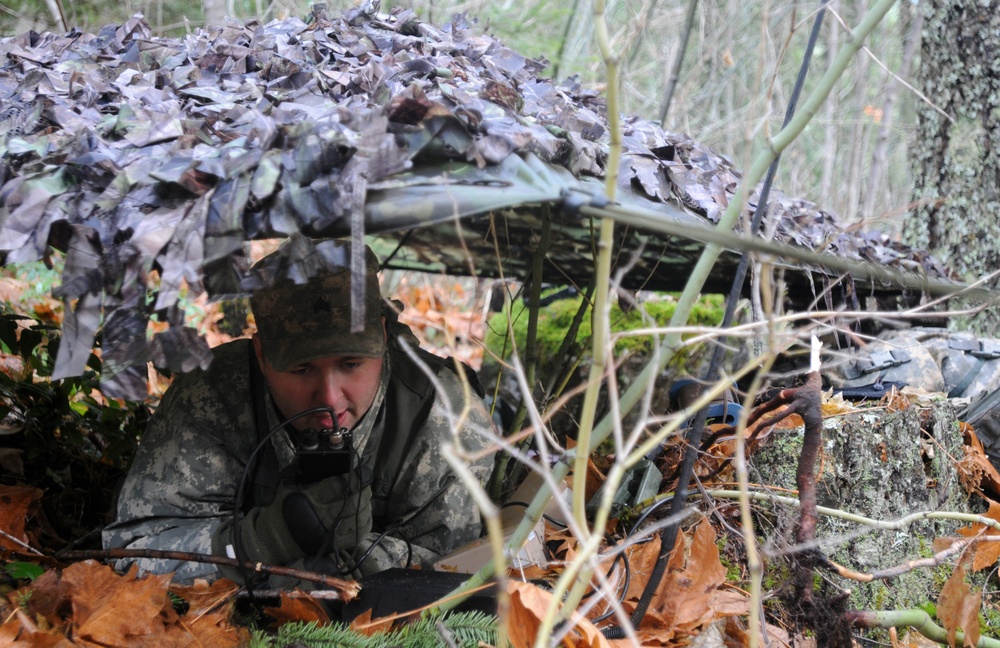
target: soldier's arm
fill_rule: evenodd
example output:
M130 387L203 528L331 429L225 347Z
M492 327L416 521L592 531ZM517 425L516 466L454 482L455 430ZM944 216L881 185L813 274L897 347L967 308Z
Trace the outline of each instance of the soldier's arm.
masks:
M478 507L466 486L453 472L441 454L441 446L455 442L456 436L466 453L476 453L489 447L493 426L484 402L471 389L466 392L456 374L448 369L440 371L437 378L445 394L437 393L430 413L413 446L413 451L402 467L394 493L400 497L393 508L397 515L395 528L373 549L368 560L378 564L379 569L405 565L409 556L411 564L428 566L458 547L479 537L483 528ZM487 482L493 463L492 455L486 455L473 462L469 467L482 486ZM465 417L460 418L467 392L471 399ZM365 574L376 570L370 565L362 565Z
M211 537L223 521L232 514L234 496L243 468L243 450L238 445L244 441L231 420L221 421L217 412L212 411L204 390L188 389L186 376L169 390L141 439L139 450L120 491L115 521L104 530L103 539L105 548L156 549L211 554ZM142 559L137 562L141 570L157 573L175 572L177 579L214 578L219 574L215 566L201 563ZM124 568L130 561L118 564Z

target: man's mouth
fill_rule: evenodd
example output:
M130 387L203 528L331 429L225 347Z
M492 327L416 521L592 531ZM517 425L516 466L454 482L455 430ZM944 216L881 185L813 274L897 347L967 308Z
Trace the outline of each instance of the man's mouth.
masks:
M328 414L317 414L313 420L315 421L317 427L321 429L331 429L334 427L334 423L335 419Z

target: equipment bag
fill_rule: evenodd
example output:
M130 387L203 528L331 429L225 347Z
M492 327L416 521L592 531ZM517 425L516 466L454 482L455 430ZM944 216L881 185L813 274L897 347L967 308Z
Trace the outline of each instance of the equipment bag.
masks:
M939 328L915 328L890 332L854 351L846 358L833 365L827 376L836 389L845 391L845 396L878 397L888 385L907 386L930 392L943 392L950 398L969 397L976 400L988 392L1000 386L1000 341L980 338L968 333L961 333Z

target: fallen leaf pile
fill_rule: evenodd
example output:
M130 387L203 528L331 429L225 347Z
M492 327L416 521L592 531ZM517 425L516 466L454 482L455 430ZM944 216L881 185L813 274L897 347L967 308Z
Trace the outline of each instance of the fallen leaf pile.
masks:
M170 575L136 577L134 569L124 576L116 574L110 567L90 561L70 565L59 574L55 571L47 571L30 585L7 595L7 604L1 608L5 622L0 627L0 644L26 647L94 646L126 648L139 645L171 647L196 645L220 647L243 645L248 636L247 631L230 623L230 612L237 585L221 579L210 585L202 583L187 587L172 585ZM172 596L185 604L186 609L182 615L175 610Z
M393 297L401 302L404 307L399 319L410 328L417 337L422 348L436 350L442 354L464 362L477 369L481 366L484 352L482 344L477 342L485 338L482 311L475 308L479 300L474 292L467 289L466 284L446 278L430 283L424 278L403 275L392 290Z

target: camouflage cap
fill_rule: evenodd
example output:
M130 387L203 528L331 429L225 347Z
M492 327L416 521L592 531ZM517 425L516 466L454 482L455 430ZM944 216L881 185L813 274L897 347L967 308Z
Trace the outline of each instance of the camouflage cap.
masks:
M254 291L250 303L266 360L277 370L284 371L303 363L320 358L345 355L378 358L385 353L385 337L381 321L382 301L377 274L379 263L373 251L366 245L366 260L364 310L364 331L351 333L352 309L352 286L350 264L350 245L337 241L322 257L324 261L313 276L303 283L298 283L287 277L277 278L271 286Z

